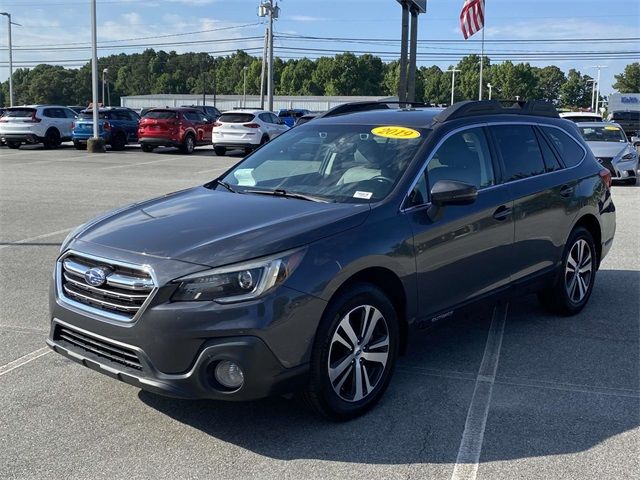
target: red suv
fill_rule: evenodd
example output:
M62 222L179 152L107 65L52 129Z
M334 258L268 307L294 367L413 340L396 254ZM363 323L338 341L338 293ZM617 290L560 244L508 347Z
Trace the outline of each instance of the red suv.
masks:
M201 111L191 108L167 108L163 109L153 109L147 112L139 123L138 136L141 147L144 152L151 152L155 147L166 146L178 147L183 153L191 154L198 145L212 145L212 129L214 124L213 120L206 117Z

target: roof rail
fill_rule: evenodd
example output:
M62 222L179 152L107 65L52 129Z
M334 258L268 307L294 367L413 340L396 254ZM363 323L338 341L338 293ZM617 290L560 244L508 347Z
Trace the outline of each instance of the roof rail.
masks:
M485 101L466 101L458 102L444 110L433 119L437 122L443 122L465 117L486 115L505 114L530 115L559 118L558 112L551 102L534 100L528 101L510 101L488 100Z
M352 102L339 105L330 109L323 114L321 114L318 118L322 117L323 118L351 113L355 113L368 111L389 109L389 105L398 105L401 107L405 106L416 107L429 107L429 105L422 102L412 102L392 100L393 101L381 100L379 101L370 101Z

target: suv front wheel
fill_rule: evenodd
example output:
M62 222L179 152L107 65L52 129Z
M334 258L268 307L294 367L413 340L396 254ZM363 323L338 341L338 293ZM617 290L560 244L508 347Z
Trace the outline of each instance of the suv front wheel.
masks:
M597 254L592 234L586 229L581 226L572 231L566 244L563 259L561 272L553 286L549 287L537 294L541 304L548 309L554 312L566 315L574 315L581 311L587 303L593 290L597 265Z
M355 284L333 299L327 308L317 332L312 355L310 381L305 393L305 398L315 411L330 419L342 421L362 415L379 401L387 387L391 378L397 354L399 332L397 315L393 305L384 293L371 284Z

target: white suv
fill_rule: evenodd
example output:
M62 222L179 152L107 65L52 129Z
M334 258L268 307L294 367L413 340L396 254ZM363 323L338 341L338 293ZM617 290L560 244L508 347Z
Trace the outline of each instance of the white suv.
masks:
M254 149L288 130L288 126L272 112L263 110L247 109L239 109L225 112L215 122L212 134L212 142L216 154L220 156L225 155L227 149L238 148L244 149L247 154Z
M71 140L71 136L76 114L73 110L63 106L47 105L32 105L8 108L0 118L0 139L6 143L9 148L18 149L22 143L30 144L43 143L45 148L56 148L61 142Z

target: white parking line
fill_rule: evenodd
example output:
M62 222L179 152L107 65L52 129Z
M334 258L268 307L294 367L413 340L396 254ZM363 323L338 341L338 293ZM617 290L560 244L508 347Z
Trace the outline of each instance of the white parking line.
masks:
M28 363L51 352L51 349L48 347L44 347L37 350L15 360L3 366L0 366L0 376L8 373Z
M121 168L133 167L143 165L153 164L158 163L170 161L177 161L175 160L182 157L172 157L170 158L163 158L163 159L146 162L134 163L130 164L118 165L110 166L99 169L101 170L105 170Z
M52 163L63 162L74 161L89 158L95 155L84 155L80 156L71 156L71 157L51 159L31 162L21 163L17 165L11 165L14 166L24 166L39 165Z
M485 429L488 416L494 382L497 370L507 313L508 304L495 306L482 360L479 370L458 453L451 480L475 480L477 476Z
M73 227L52 232L20 240L8 243L4 245L0 245L0 250L6 248L32 242L33 241L57 235L71 231Z

